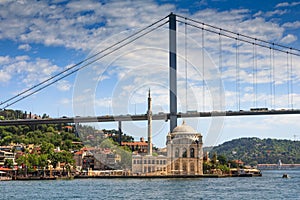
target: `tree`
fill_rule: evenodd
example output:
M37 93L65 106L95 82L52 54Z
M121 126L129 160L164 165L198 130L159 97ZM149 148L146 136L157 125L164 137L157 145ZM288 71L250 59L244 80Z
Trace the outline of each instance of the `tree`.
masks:
M51 152L49 155L49 161L50 159L52 166L53 164L53 168L57 168L56 167L58 163L59 161L60 163L61 157L60 159L61 155L59 153Z
M51 127L51 126L47 128L47 132L55 132L55 131L54 127Z
M14 138L10 135L7 136L6 136L1 140L0 141L1 145L8 145L12 142L12 138Z
M14 163L12 159L6 159L4 162L4 166L8 168L13 168Z
M63 148L61 149L68 150L72 149L72 141L70 140L65 140L63 146Z
M212 161L210 161L214 164L217 164L217 153L214 153L212 159Z
M28 168L31 172L32 171L39 165L39 161L38 156L37 154L28 154L27 157L29 163Z
M45 142L43 142L40 147L41 147L41 153L44 154L50 154L54 151L54 147L55 148L53 144Z
M225 155L219 155L218 158L220 164L223 165L227 164L227 159Z
M48 155L46 154L41 154L40 156L39 154L38 160L39 166L43 171L43 176L45 176L45 169L47 165L48 167Z

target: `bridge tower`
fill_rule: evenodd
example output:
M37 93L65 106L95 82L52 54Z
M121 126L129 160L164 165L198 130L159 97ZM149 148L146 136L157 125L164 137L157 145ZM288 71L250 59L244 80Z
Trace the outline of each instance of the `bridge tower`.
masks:
M176 72L177 58L176 49L177 51L176 36L176 17L177 16L172 13L170 13L169 18L169 85L170 105L170 134L177 125L177 74Z

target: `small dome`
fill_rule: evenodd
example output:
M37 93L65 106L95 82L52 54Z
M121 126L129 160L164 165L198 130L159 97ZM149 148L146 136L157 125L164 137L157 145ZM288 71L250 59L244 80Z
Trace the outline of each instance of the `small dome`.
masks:
M193 128L187 125L186 124L184 120L182 124L183 125L178 126L173 129L172 133L176 133L174 134L178 133L182 134L183 133L190 133L188 134L193 133L197 133Z

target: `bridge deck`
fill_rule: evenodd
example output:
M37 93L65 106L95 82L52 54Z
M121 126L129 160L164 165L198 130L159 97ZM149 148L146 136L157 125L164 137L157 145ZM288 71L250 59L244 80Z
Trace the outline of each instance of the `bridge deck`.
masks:
M71 123L80 123L103 122L126 121L143 121L147 120L147 114L141 115L122 115L114 116L108 115L104 116L84 117L76 117L58 118L36 119L28 119L8 120L4 120L0 121L0 126L15 125L27 125L48 124ZM178 113L177 116L179 118L205 117L238 116L246 116L267 115L271 115L294 114L300 114L300 110L299 109L295 110L281 110L259 111L226 111L220 112L216 111L208 112L204 112L182 113ZM159 114L153 114L153 120L163 120L167 121L170 117L169 113L163 113Z

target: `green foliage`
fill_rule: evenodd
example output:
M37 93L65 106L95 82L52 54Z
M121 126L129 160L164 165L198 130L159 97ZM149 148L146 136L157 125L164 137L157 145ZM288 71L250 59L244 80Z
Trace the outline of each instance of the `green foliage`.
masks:
M13 160L11 159L6 159L4 162L4 166L8 168L12 168L14 163L13 164Z
M87 146L112 148L110 149L121 157L120 167L123 169L131 168L131 150L126 146L119 146L119 134L117 130L104 130L100 131L90 126L77 125L76 128L64 127L70 124L53 124L51 125L41 124L39 125L2 126L0 128L0 145L8 145L12 143L16 143L28 145L29 144L33 144L40 147L40 152L29 152L26 148L23 155L16 159L18 165L26 166L26 172L31 172L38 168L44 168L48 166L50 161L54 168L57 166L58 162L63 162L67 164L66 167L75 164L71 150L77 151L83 147L82 143ZM25 119L31 116L31 113L27 114L27 112L10 110L0 110L0 120ZM135 139L133 137L122 133L121 137L121 141L126 142L131 142ZM54 152L55 147L58 147L63 151L59 152ZM42 118L48 118L49 116L43 113ZM109 134L109 138L105 138L105 134ZM76 137L78 133L80 137Z
M132 159L132 153L130 149L126 146L119 146L117 142L113 141L113 139L109 138L106 139L101 142L100 148L110 148L112 152L113 152L121 156L121 158L120 167L123 169L131 169Z
M227 164L227 159L225 155L219 155L218 158L219 163L223 165Z
M55 147L59 147L66 150L73 149L78 150L83 146L80 144L74 144L71 142L80 142L80 138L76 137L75 133L65 132L64 131L60 132L52 125L39 125L34 127L23 125L21 126L4 126L0 127L0 145L8 145L11 143L16 143L31 144L40 145L43 143L51 143Z
M300 141L283 140L271 139L247 138L236 139L228 142L223 143L223 144L213 148L211 151L211 156L214 153L225 155L230 160L241 160L247 164L251 165L255 165L260 163L275 164L277 163L279 159L284 163L289 164L300 163Z
M54 150L54 145L51 143L43 142L40 147L41 147L41 154L49 154L53 152Z

